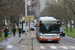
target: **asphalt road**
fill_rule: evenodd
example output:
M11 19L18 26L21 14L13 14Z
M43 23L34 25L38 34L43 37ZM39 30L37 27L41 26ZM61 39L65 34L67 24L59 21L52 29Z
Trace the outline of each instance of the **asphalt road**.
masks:
M44 42L40 43L36 38L35 33L37 31L31 31L32 35L33 39L34 37L33 42L34 46L38 45L37 46L38 50L75 50L75 38L67 37L69 36L61 37L59 42L58 43L50 41L51 42Z
M31 31L30 34L30 43L31 45L30 46L32 47L32 39L33 37L33 49L35 50L75 50L75 38L67 37L69 36L61 37L59 42L58 43L54 42L43 42L41 43L37 40L35 34L36 36L36 29L35 31ZM6 49L4 50L28 50L28 46L26 45L24 45L24 43L25 41L20 42L20 44L17 43L21 40L19 39L23 38L25 38L25 35L24 37L25 33L24 36L23 34L21 38L19 38L18 36L14 37L13 36L11 37L6 41L5 40L1 42L0 41L0 45L5 47ZM32 49L31 47L31 50L32 50Z

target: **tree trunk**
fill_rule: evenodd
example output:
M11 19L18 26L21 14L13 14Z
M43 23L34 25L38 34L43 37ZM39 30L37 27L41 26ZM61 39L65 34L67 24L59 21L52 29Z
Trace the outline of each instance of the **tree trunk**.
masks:
M0 36L1 38L2 31L1 27L3 26L1 26L0 27ZM1 24L0 22L0 26Z
M68 31L68 25L67 27L68 24L66 22L66 31Z
M0 27L0 38L2 33L1 29Z
M72 32L72 21L70 19L70 32Z
M75 21L74 19L73 28L75 28Z
M69 20L65 19L63 20L66 27L66 31L68 31L68 21Z

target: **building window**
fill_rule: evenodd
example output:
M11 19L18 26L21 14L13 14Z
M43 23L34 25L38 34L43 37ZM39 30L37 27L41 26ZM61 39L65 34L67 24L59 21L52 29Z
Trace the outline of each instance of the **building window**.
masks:
M50 3L50 0L46 0L46 5L47 7Z

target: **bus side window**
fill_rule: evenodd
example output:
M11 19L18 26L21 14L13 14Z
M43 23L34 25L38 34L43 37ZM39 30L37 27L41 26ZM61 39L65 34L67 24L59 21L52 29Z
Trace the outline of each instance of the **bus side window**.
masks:
M37 27L37 31L39 31L39 27Z
M37 24L36 30L39 31L39 28Z

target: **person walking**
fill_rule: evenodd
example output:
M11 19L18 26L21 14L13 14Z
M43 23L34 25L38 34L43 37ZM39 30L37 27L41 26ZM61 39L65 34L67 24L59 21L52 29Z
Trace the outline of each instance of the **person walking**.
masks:
M5 27L3 27L3 33L5 31Z
M18 29L19 33L19 37L21 37L21 28Z
M4 37L5 35L6 41L7 39L9 30L8 30L6 26L4 33L5 31Z
M13 30L13 34L15 37L16 28L14 26Z

